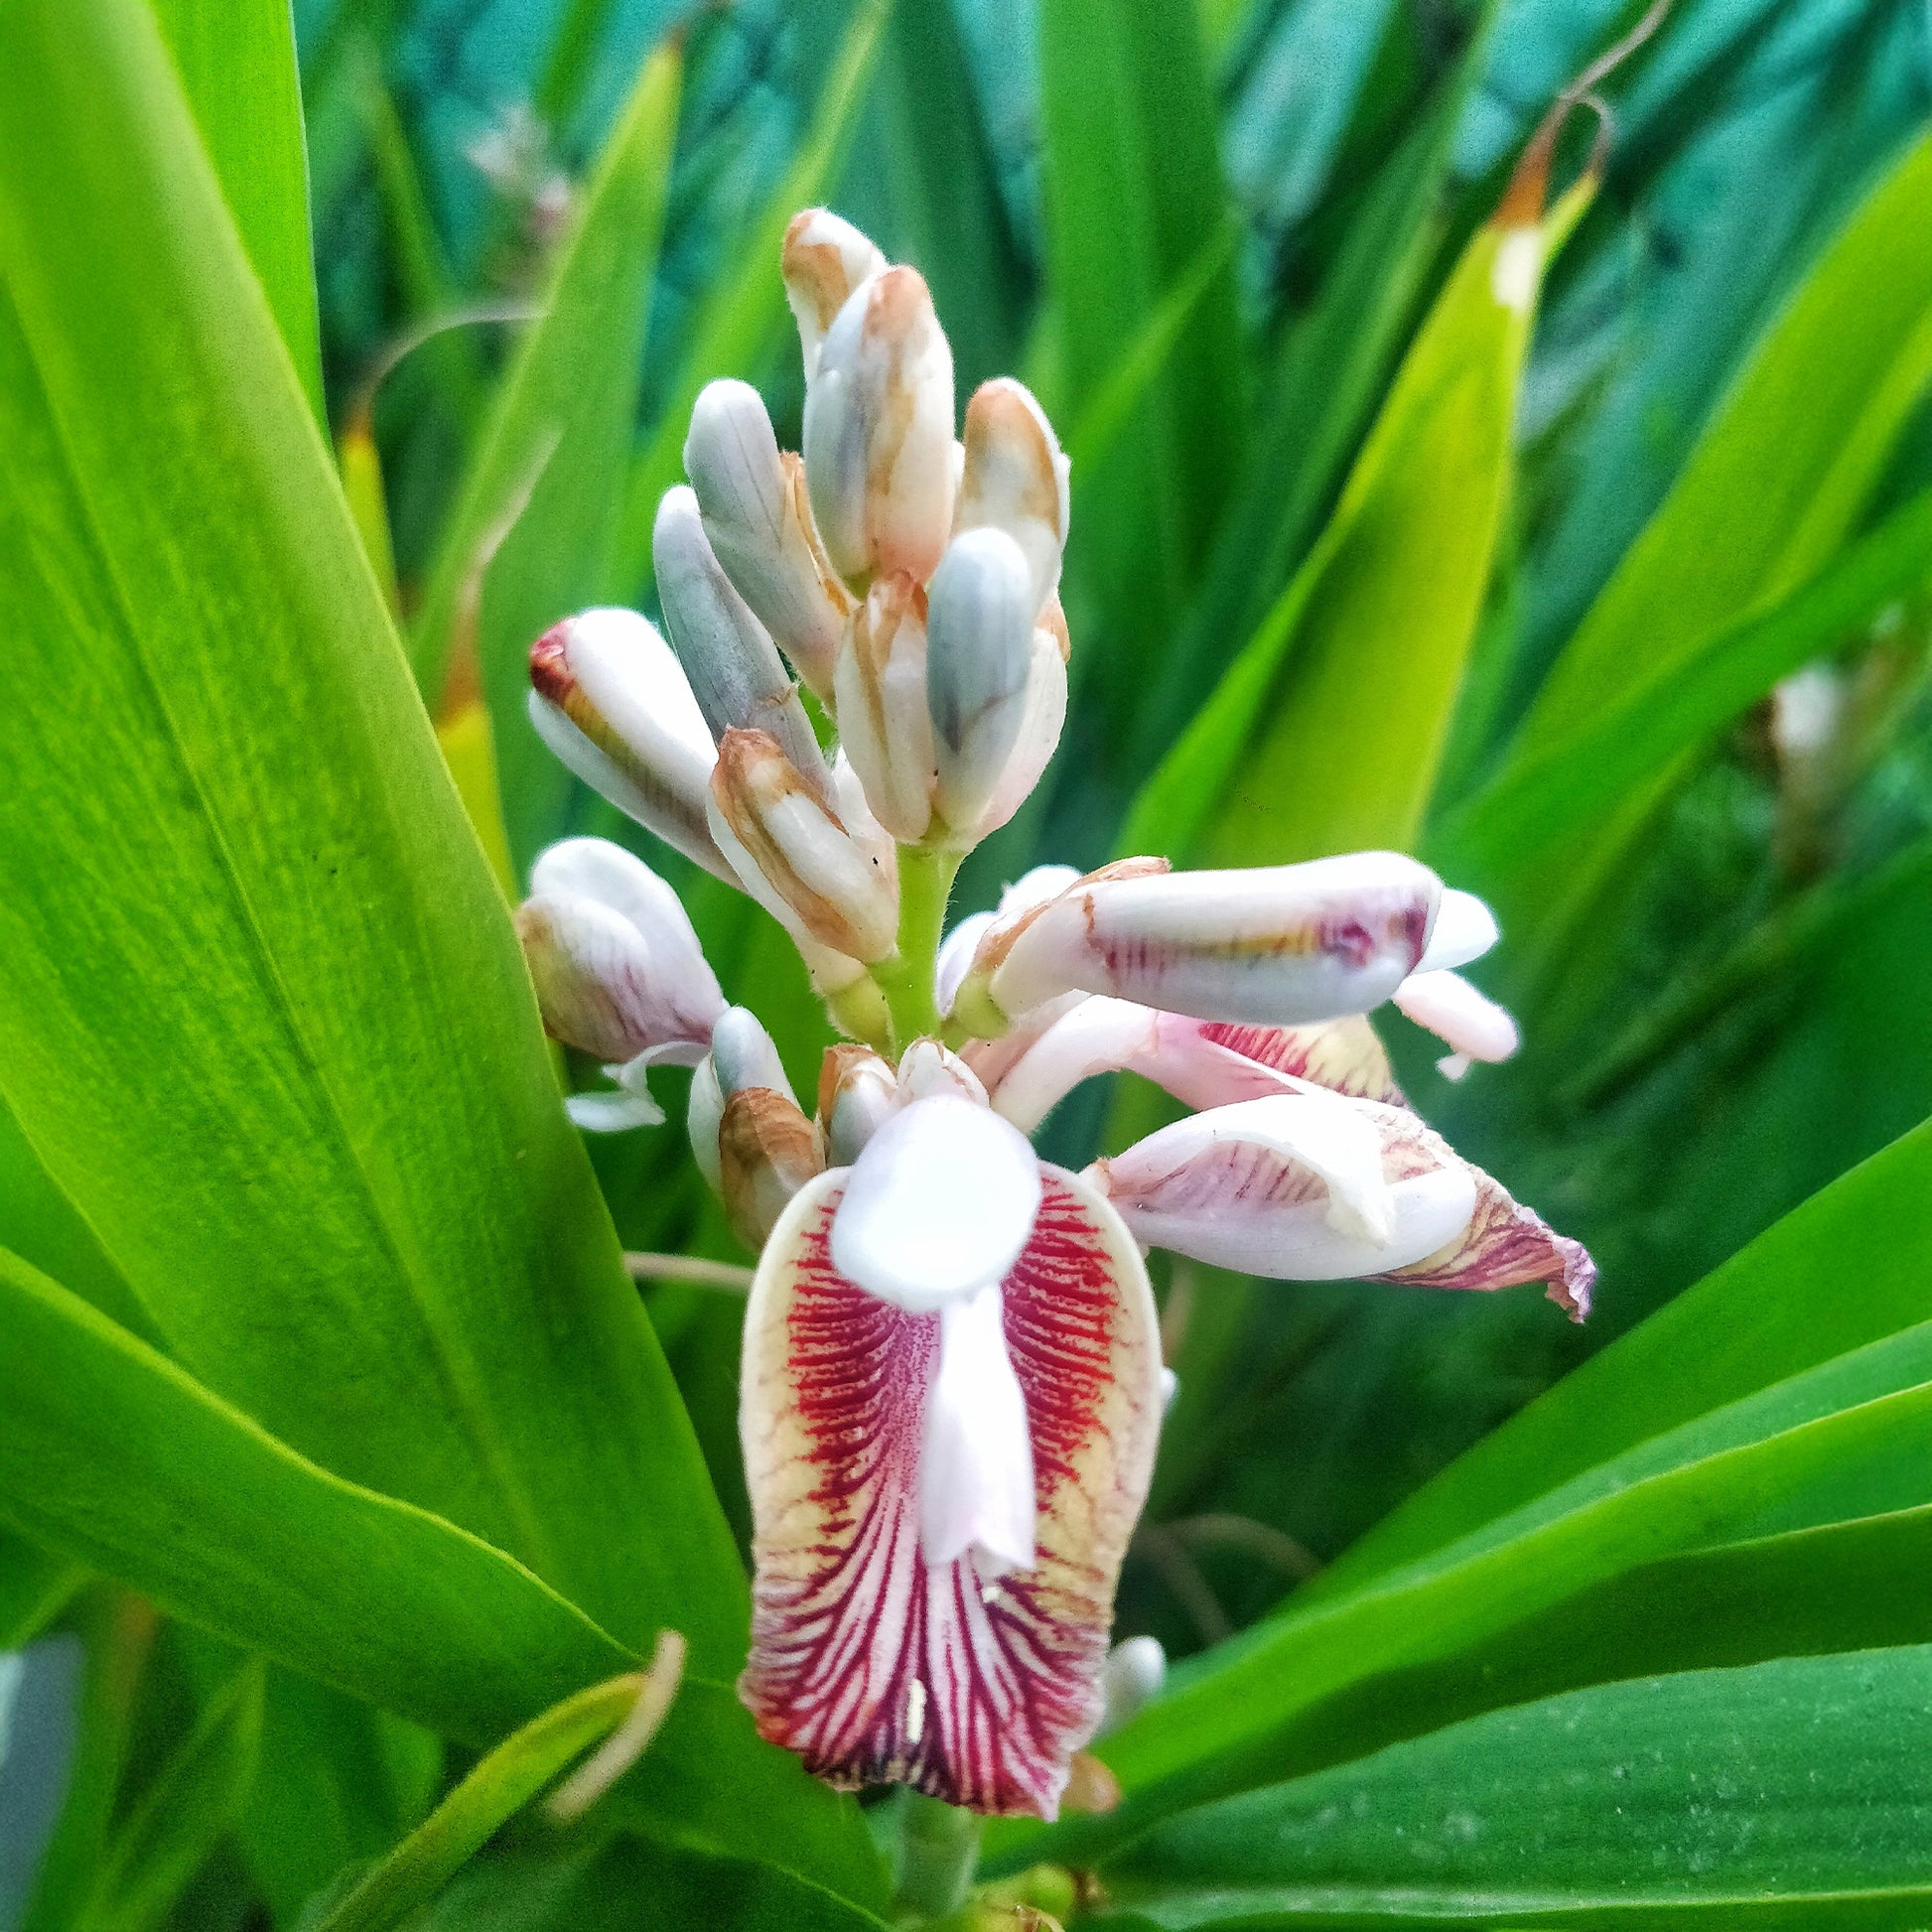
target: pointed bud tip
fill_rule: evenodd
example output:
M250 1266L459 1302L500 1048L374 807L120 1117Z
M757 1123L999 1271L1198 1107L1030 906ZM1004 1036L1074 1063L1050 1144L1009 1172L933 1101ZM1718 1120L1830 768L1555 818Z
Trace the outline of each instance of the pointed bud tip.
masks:
M529 656L530 683L539 695L554 704L563 705L575 683L568 664L568 649L574 619L567 618L551 625L531 644Z

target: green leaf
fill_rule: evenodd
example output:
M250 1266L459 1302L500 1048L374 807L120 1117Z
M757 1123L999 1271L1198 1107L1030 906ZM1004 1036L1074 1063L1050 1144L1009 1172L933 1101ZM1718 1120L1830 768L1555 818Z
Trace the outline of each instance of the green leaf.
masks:
M1185 7L1149 7L1127 0L1046 0L1040 11L1040 78L1048 273L1060 360L1056 405L1069 423L1078 419L1114 376L1123 344L1133 340L1232 220L1219 163L1216 123L1196 24ZM1135 420L1113 439L1106 460L1078 482L1069 563L1098 604L1109 675L1100 695L1110 717L1131 721L1140 695L1133 667L1152 666L1201 563L1244 445L1243 356L1231 253L1212 275Z
M1768 608L1725 626L1695 654L1672 661L1557 736L1519 752L1488 786L1432 833L1428 850L1446 874L1481 884L1561 865L1583 836L1615 816L1631 797L1805 662L1827 654L1891 603L1922 588L1932 570L1932 491L1914 498Z
M318 422L325 421L316 282L310 226L308 162L291 6L287 0L151 0L241 239Z
M1577 728L1647 679L1709 649L1745 613L1812 577L1842 543L1875 487L1903 422L1932 376L1932 226L1923 218L1932 195L1932 136L1917 142L1869 193L1761 340L1665 501L1628 553L1556 663L1524 728L1524 746L1540 747Z
M262 1733L264 1668L259 1659L243 1663L147 1786L108 1842L92 1898L79 1919L80 1932L148 1932L162 1922L238 1816L255 1773Z
M585 1686L637 1667L638 1658L512 1558L419 1507L351 1484L304 1459L139 1341L13 1257L0 1257L0 1513L35 1538L125 1581L171 1612L297 1671L466 1742L488 1745ZM749 1716L725 1683L687 1676L664 1731L613 1800L639 1827L687 1845L769 1860L848 1895L867 1900L879 1891L877 1861L854 1806L809 1779L792 1757L758 1738Z
M1572 212L1563 207L1536 224L1487 223L1473 236L1404 361L1326 529L1267 619L1139 796L1120 846L1228 866L1291 861L1358 847L1413 845L1420 828L1482 603L1509 482L1515 403L1543 248ZM1508 301L1499 296L1499 275L1510 278Z
M845 33L796 158L742 241L730 269L721 276L703 303L677 381L669 387L657 427L634 458L623 490L621 518L604 594L614 600L633 600L651 577L651 533L661 494L682 480L682 450L692 406L705 384L722 376L753 377L771 352L789 318L778 268L784 232L793 214L826 196L852 130L893 0L861 0Z
M1718 1270L1572 1374L1423 1488L1339 1559L1312 1587L1311 1595L1349 1588L1447 1544L1642 1442L1923 1319L1932 1235L1920 1206L1932 1191L1932 1122L1881 1151L1795 1209Z
M428 1505L523 1556L626 1638L675 1623L703 1672L730 1674L745 1642L743 1578L673 1386L627 1283L581 1145L565 1123L515 936L438 754L314 422L220 200L150 16L135 0L12 0L0 13L0 242L11 306L0 307L0 418L10 457L0 494L0 581L16 696L0 713L0 1087L44 1164L188 1370L336 1472Z
M59 1612L82 1582L85 1574L68 1559L41 1548L20 1535L0 1528L0 1652L15 1650L32 1641Z
M1915 1647L1703 1672L1597 1688L1478 1719L1364 1760L1199 1810L1158 1829L1106 1873L1108 1892L1123 1913L1160 1928L1343 1924L1537 1926L1906 1926L1932 1910L1925 1847L1932 1816L1932 1648Z
M424 689L438 707L452 653L475 647L494 724L501 792L513 857L521 867L557 828L571 778L530 730L525 713L528 645L552 621L592 601L607 571L637 396L645 332L677 119L682 56L672 41L647 61L602 155L570 236L560 249L538 320L527 330L498 388L438 546L412 631L412 654Z

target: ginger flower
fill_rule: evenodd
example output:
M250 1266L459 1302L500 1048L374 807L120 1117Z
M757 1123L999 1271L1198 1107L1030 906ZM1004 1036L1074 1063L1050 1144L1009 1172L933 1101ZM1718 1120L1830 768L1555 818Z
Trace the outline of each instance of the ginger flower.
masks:
M895 1780L978 1812L1055 1815L1073 1754L1104 1721L1114 1584L1150 1483L1165 1398L1146 1246L1276 1280L1369 1279L1467 1290L1540 1282L1575 1319L1587 1312L1590 1261L1436 1137L1402 1098L1365 1014L1390 1001L1448 1041L1447 1073L1515 1050L1513 1022L1457 973L1498 937L1486 907L1406 856L1378 852L1242 872L1176 873L1150 857L1087 874L1042 866L940 938L958 861L1026 800L1055 749L1065 713L1068 636L1056 590L1068 520L1067 465L1043 411L1017 381L983 384L956 425L950 353L922 280L824 209L792 221L781 266L805 354L804 456L781 452L757 391L720 380L698 397L683 458L690 483L665 494L654 533L655 579L669 640L633 612L595 610L560 621L532 647L532 721L571 768L672 848L746 892L785 925L846 1041L828 1050L808 1116L756 1015L727 1005L675 897L638 858L588 839L543 854L517 919L547 1028L604 1062L616 1088L570 1101L580 1126L610 1132L661 1119L643 1082L652 1063L696 1064L687 1119L694 1156L759 1261L746 1317L740 1426L756 1526L753 1648L739 1689L763 1733L841 1787ZM1194 1111L1081 1174L1039 1161L1029 1137L1079 1080L1125 1070L1154 1080ZM823 745L799 686L837 730Z

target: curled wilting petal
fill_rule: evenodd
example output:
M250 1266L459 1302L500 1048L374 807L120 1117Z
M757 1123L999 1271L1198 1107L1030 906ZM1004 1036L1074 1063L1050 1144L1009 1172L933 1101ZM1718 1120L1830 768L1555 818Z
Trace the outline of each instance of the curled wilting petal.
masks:
M728 578L806 683L822 698L831 698L834 655L854 602L824 554L811 521L800 458L780 451L761 397L751 385L732 378L711 382L697 398L684 448L684 463L700 507L705 535Z
M981 818L1018 744L1025 719L1035 632L1028 563L1018 544L1001 529L985 528L965 531L949 545L927 589L926 684L935 763L934 807L949 827L969 834Z
M1014 538L1024 552L1033 584L1035 612L1039 611L1057 587L1068 522L1068 465L1046 416L1029 390L1013 378L997 378L979 386L966 409L961 481L954 527L961 531L984 526L1001 529Z
M937 1567L924 1555L919 1494L929 1397L940 1366L942 1316L905 1312L846 1280L831 1257L832 1229L847 1176L835 1171L806 1185L766 1245L747 1312L741 1424L755 1523L754 1647L739 1689L764 1736L800 1754L810 1770L845 1788L893 1780L982 1812L1054 1816L1072 1755L1098 1725L1115 1577L1148 1486L1160 1419L1159 1348L1154 1310L1137 1249L1107 1205L1081 1179L1047 1168L1030 1238L998 1290L1002 1337L1024 1404L1034 1471L1035 1563L995 1581L972 1552Z
M909 267L894 267L862 283L839 312L827 333L805 406L803 444L811 507L828 556L848 580L861 585L880 573L903 571L922 581L931 575L946 545L955 497L952 357L923 280Z
M1453 970L1440 969L1413 974L1394 992L1394 1003L1410 1020L1436 1034L1454 1050L1438 1065L1453 1077L1471 1060L1495 1062L1510 1058L1520 1046L1520 1035L1512 1016Z
M664 493L653 529L653 563L667 627L698 704L715 738L739 728L758 730L772 738L805 783L822 797L829 797L829 770L790 677L767 631L734 587L710 547L694 490L680 485Z
M718 1130L720 1190L735 1231L755 1251L760 1249L795 1193L821 1170L811 1124L787 1095L765 1087L745 1087L726 1098Z
M722 851L749 870L744 883L758 896L754 880L768 888L810 937L836 953L861 961L882 959L893 950L897 932L897 887L896 870L872 843L859 841L805 783L775 741L760 731L737 730L725 734L712 785L712 828Z
M1070 989L1109 994L1214 1022L1302 1025L1370 1009L1388 998L1421 958L1441 889L1435 874L1416 862L1392 853L1368 853L1282 867L1241 871L1096 878L1069 889L1008 934L987 937L954 1005L990 1035L1005 1022Z
M868 1293L914 1312L928 1311L1003 1279L1028 1239L1040 1199L1039 1164L1025 1137L984 1105L957 1094L940 1092L906 1105L878 1127L854 1166L832 1231L832 1255L841 1273Z
M736 884L707 827L706 809L716 746L676 655L646 620L626 609L605 608L585 612L554 624L531 646L529 715L540 737L570 769L640 824L719 877Z
M810 208L795 214L787 228L781 251L781 273L788 301L798 327L807 385L815 380L825 335L851 295L862 283L887 268L885 255L860 230L825 208Z
M842 748L862 781L872 810L895 837L910 844L923 838L930 819L934 772L933 737L927 709L926 596L922 587L907 574L897 573L876 579L840 644L834 675Z

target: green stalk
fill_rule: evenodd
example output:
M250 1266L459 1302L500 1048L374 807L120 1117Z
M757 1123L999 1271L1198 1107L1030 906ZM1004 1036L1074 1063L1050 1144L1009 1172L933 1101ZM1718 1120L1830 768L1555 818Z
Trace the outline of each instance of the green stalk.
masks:
M873 976L888 1002L895 1052L901 1051L914 1037L939 1035L941 1024L934 994L934 969L951 887L963 855L954 851L902 845L898 851L900 906L897 951L874 967Z
M907 1789L901 1797L899 1855L893 1904L895 1912L901 1917L930 1921L948 1918L964 1903L977 1861L981 1829L979 1816Z

